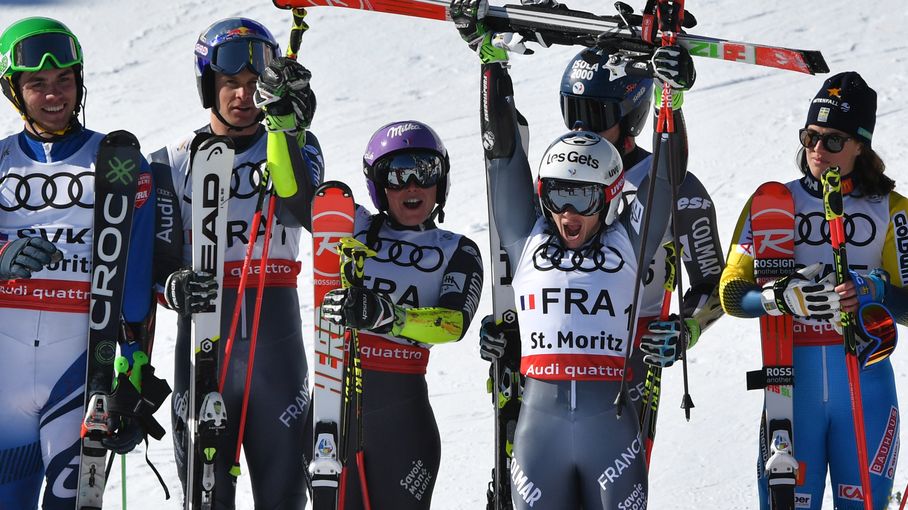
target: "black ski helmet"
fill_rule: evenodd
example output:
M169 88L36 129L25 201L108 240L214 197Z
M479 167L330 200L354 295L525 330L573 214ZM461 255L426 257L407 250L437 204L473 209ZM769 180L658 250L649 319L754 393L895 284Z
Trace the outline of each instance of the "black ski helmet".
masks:
M586 48L577 54L566 67L562 78L560 90L560 101L563 118L567 129L574 129L577 120L584 122L583 128L595 132L602 132L621 122L621 136L639 136L646 122L653 100L653 79L647 77L629 76L623 73L623 66L607 66L610 55L600 50Z

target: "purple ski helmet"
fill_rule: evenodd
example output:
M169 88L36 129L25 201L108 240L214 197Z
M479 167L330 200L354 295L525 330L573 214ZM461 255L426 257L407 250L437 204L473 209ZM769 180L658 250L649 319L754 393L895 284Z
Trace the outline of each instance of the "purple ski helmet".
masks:
M436 198L436 203L439 210L443 209L450 185L448 177L450 165L447 151L442 141L435 131L427 125L418 121L406 120L387 124L378 129L369 140L363 158L364 173L366 177L368 190L374 206L381 211L386 211L388 207L387 197L385 193L385 175L379 175L375 167L377 162L383 158L399 152L413 150L436 152L443 161L444 167L444 177L437 183Z

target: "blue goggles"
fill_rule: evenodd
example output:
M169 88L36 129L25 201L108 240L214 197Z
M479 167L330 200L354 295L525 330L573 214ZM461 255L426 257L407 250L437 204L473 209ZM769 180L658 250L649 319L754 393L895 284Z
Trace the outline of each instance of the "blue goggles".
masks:
M247 69L260 76L275 57L277 49L269 43L256 39L243 38L229 41L216 47L211 60L211 69L226 75L235 75Z

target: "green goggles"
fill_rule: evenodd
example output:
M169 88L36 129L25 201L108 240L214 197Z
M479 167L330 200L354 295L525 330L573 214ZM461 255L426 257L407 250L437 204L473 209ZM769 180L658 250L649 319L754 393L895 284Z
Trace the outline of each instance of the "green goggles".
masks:
M58 32L51 32L25 38L15 43L9 53L3 57L2 63L5 64L1 74L5 75L10 72L34 72L55 67L60 69L67 68L82 62L82 56L79 46L71 35Z

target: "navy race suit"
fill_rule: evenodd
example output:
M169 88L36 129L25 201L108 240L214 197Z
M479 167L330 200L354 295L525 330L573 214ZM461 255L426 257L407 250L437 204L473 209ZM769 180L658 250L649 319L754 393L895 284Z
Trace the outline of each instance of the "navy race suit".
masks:
M297 277L300 271L299 248L303 226L308 227L310 213L291 200L278 199L266 272L261 317L255 354L256 358L243 445L257 507L303 509L307 498L303 460L306 447L312 442L305 437L309 399L307 375L308 370L302 335L297 288ZM196 134L192 133L174 144L156 151L150 158L156 176L160 200L158 206L156 281L161 284L172 271L191 265L191 181L189 173L190 143ZM261 174L259 168L266 160L267 137L263 127L252 136L234 138L236 153L228 207L228 226L219 360L224 364L224 349L237 297L236 291L248 242ZM234 508L235 487L228 471L234 460L256 291L259 275L250 273L223 394L228 416L228 431L220 437L216 469L216 508ZM189 392L190 318L180 318L175 352L175 378L172 413L174 449L181 480L185 485L186 435L185 419ZM314 187L321 179L323 163L318 139L310 132L301 151L303 164L293 170L299 173L298 181ZM264 215L253 254L252 270L256 271L264 243Z
M425 376L431 344L461 340L475 314L481 294L483 273L479 251L475 243L465 236L438 228L431 220L415 227L406 227L396 223L384 213L370 215L365 208L358 206L355 224L356 237L376 251L376 255L366 260L364 286L370 289L386 294L399 306L426 314L430 319L404 328L400 337L363 332L359 334L363 376L363 432L365 471L372 508L390 508L404 510L429 510L442 454L437 424L429 400ZM363 509L358 478L352 474L347 477L345 508L351 510ZM462 327L444 331L437 324L447 321L431 319L433 315L443 317L457 314ZM355 430L349 430L349 441L356 441ZM355 466L353 459L348 459L347 466Z
M0 508L20 509L37 508L42 479L47 477L42 508L49 510L74 508L80 451L79 433L83 416L93 231L94 167L102 134L78 127L54 143L43 142L24 131L0 140L0 239L5 241L23 237L45 237L64 253L62 260L32 274L32 278L0 282L0 395L0 422L4 428L0 438ZM129 250L122 319L131 324L143 324L149 317L154 303L151 270L155 197L149 165L143 160L139 178ZM139 346L123 344L120 349L127 357Z
M647 474L639 424L635 419L618 419L614 401L624 375L623 359L630 346L629 336L633 287L638 274L637 257L642 249L644 260L652 260L667 227L670 210L670 190L666 160L659 160L654 197L646 196L648 178L644 180L636 197L612 225L603 228L578 250L566 249L545 215L539 212L524 144L526 124L514 107L512 82L501 64L482 65L483 135L494 218L502 244L514 266L513 286L521 336L521 372L527 377L522 406L514 441L514 454L510 468L512 498L515 509L586 509L645 508L647 503ZM646 246L642 246L641 222L645 208L652 207L650 230ZM680 112L675 113L680 137L685 138Z

